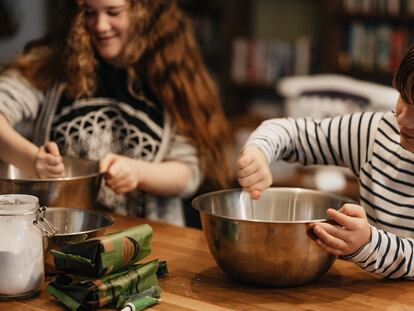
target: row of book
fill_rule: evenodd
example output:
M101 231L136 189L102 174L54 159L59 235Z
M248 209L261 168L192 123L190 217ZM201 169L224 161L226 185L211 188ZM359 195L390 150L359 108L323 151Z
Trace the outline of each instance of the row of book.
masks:
M378 70L386 72L395 70L404 54L413 42L414 29L410 30L394 27L385 24L377 25L358 23L349 24L348 37L345 49L341 55L340 62L345 69L350 69L350 67L357 67L369 71Z
M406 16L414 16L414 0L343 0L343 6L346 12L350 14L368 14L379 15L377 14L385 15L398 16L402 14Z
M313 59L314 51L314 45L312 41L309 37L301 37L292 42L274 40L265 40L240 38L236 39L233 43L231 75L233 82L240 84L252 84L273 85L277 79L285 76L296 75L306 75L311 73L314 65Z

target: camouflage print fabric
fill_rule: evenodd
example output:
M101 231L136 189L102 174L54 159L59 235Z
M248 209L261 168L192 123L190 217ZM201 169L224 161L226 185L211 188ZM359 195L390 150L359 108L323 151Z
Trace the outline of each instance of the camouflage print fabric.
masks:
M61 251L51 250L55 263L56 269L63 272L90 277L98 278L102 276L121 271L149 255L151 251L150 243L153 235L153 230L148 224L137 226L128 229L77 243L71 243L61 247Z
M144 264L137 264L122 272L108 275L98 279L88 279L67 275L61 275L56 277L46 288L46 292L57 298L59 302L66 306L69 309L73 311L94 310L104 306L110 305L118 308L123 305L129 296L145 291L153 287L159 288L157 273L158 269L158 275L167 271L165 262L161 262L155 260Z

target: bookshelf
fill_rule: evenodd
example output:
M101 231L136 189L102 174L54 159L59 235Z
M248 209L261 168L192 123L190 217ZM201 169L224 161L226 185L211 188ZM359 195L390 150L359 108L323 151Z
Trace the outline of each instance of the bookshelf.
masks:
M324 52L325 56L322 71L343 73L357 78L388 85L392 82L392 75L409 46L413 45L414 39L414 0L332 0L328 1L327 14L330 25L327 29L325 40L331 44L327 45Z
M229 0L223 1L213 0L206 3L211 9L200 9L212 18L215 26L214 30L217 49L211 52L215 55L209 63L216 68L215 73L220 86L226 112L230 118L249 114L249 107L256 104L256 100L273 100L276 104L282 100L276 93L275 84L278 79L291 75L321 73L338 73L373 82L390 85L393 74L403 54L414 41L414 0ZM196 1L186 0L187 3Z
M200 3L194 0L179 0L178 3L192 20L194 30L199 42L207 64L219 84L226 114L231 118L241 116L249 113L249 107L257 102L269 101L280 102L280 98L275 92L275 82L281 77L289 75L319 72L319 63L318 38L321 31L319 23L322 4L322 0L211 0Z
M320 38L324 0L249 0L247 8L239 6L239 10L245 10L245 16L249 22L242 35L234 36L232 41L230 62L228 103L234 107L233 111L235 116L251 115L251 106L258 106L262 103L267 102L268 106L274 106L275 114L268 117L276 117L279 112L284 113L275 106L281 106L282 100L275 87L277 81L281 78L293 75L305 75L320 72Z

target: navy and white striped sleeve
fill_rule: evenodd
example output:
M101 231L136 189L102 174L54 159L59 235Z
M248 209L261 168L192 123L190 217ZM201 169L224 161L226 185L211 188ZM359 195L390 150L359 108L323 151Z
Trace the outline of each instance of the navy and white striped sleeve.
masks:
M374 273L386 278L390 278L394 279L399 278L414 278L413 257L414 243L413 239L407 238L401 238L389 232L380 230L373 226L371 226L371 241L362 248L356 253L349 256L345 256L344 258L353 262L354 262L362 268L369 272Z
M366 161L372 141L372 129L376 127L381 118L382 114L378 113L365 112L352 114L319 120L307 118L297 119L288 118L267 120L262 123L250 136L246 146L254 146L262 150L267 157L270 163L277 160L284 160L294 162L299 162L305 165L315 164L345 166L349 167L358 176L360 168Z

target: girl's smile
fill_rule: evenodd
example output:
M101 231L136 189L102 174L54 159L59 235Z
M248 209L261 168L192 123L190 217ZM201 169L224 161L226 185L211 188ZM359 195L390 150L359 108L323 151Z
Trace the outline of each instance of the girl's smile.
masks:
M129 29L130 23L129 10L129 3L125 0L86 0L85 15L85 20L87 29L91 37L92 42L101 57L108 62L116 66L122 66L125 51L125 47L129 39Z

